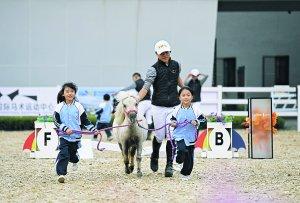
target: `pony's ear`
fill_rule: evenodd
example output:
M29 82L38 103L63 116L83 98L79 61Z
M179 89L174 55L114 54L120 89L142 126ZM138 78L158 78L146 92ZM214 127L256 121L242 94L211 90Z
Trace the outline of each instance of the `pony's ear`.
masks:
M136 97L138 93L136 90L131 90L127 91L120 91L115 97L117 100L118 101L120 102L121 101L127 97L131 96Z
M134 89L127 91L128 96L132 96L135 97L138 95L138 92Z

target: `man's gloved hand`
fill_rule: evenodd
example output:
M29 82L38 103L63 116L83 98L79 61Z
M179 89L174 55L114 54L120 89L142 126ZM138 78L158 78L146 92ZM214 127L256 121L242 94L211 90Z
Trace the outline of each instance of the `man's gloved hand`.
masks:
M96 130L92 132L94 132L94 135L98 135L102 133L101 132L100 130Z
M177 125L177 121L176 120L172 120L170 124L171 127L176 127Z

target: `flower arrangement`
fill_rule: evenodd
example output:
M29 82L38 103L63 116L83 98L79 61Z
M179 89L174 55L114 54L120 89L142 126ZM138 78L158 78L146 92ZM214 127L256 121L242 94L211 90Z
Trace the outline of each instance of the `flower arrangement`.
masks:
M254 128L261 131L270 131L271 127L270 126L270 116L269 114L255 113L252 119L253 122L252 123ZM277 122L278 114L275 112L273 112L272 115L272 131L274 134L278 131L277 130L274 126L275 126ZM243 122L244 127L248 128L250 124L251 121L250 118L246 117L244 124Z
M225 123L232 122L233 120L233 116L224 115L220 114L222 115L217 115L216 113L212 113L206 117L208 123L209 122L220 122Z

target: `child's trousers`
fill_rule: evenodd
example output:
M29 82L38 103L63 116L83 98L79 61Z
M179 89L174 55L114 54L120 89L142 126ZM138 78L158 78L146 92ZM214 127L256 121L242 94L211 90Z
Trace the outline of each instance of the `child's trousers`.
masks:
M194 162L194 145L191 145L186 147L187 151L185 154L185 158L183 163L183 167L181 171L181 174L186 176L191 174L193 168Z
M70 142L64 139L65 138L60 138L59 151L60 149L56 162L56 171L58 175L65 175L67 174L67 170L68 162L75 163L77 163L79 160L78 153L77 153L79 142L79 141L74 142Z
M181 164L182 162L183 164L183 168L182 166L181 174L186 176L191 174L193 168L194 162L194 145L188 146L186 146L184 140L181 140L176 142L177 146L177 153L176 162Z

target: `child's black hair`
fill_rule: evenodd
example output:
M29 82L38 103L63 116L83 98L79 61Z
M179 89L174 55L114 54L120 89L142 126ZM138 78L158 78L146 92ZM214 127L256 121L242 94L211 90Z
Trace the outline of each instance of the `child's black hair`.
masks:
M74 90L76 95L77 91L77 87L76 84L72 83L73 82L69 82L64 84L63 85L61 89L58 93L57 98L57 103L59 103L65 101L65 99L63 95L64 91L65 88L68 87Z
M110 95L108 94L104 94L103 98L105 101L109 101L110 99Z
M141 77L140 73L136 72L134 73L133 73L132 77L139 76L137 77Z
M183 90L187 90L190 91L190 92L193 97L194 94L191 88L187 86L183 86L179 91L178 96L180 96Z

